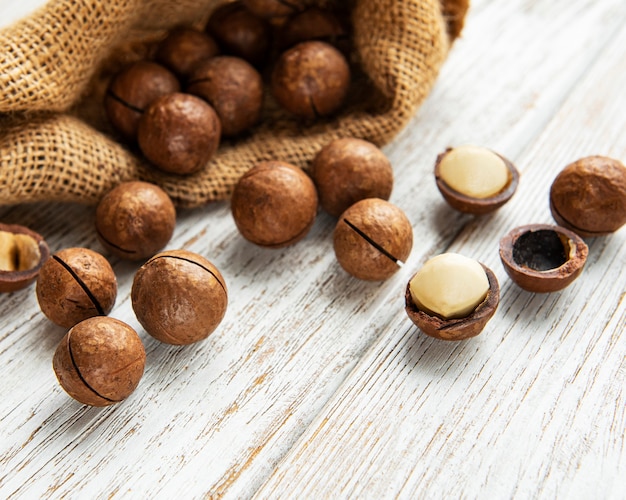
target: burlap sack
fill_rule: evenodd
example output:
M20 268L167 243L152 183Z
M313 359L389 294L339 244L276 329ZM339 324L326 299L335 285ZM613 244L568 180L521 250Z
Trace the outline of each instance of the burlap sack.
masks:
M344 136L361 137L382 146L402 129L430 90L451 43L461 30L469 0L403 0L354 0L350 5L355 47L353 58L363 74L357 73L349 102L337 117L310 125L288 116L267 97L263 122L247 137L222 144L216 157L199 173L186 177L162 174L146 163L137 151L116 141L110 134L103 116L101 101L106 79L121 63L144 56L145 40L162 36L166 28L183 23L202 23L221 0L51 0L47 5L26 19L0 31L0 204L53 200L95 204L103 194L120 182L135 179L152 181L163 187L179 207L193 207L228 197L238 178L258 160L279 159L305 168L322 146L334 138Z

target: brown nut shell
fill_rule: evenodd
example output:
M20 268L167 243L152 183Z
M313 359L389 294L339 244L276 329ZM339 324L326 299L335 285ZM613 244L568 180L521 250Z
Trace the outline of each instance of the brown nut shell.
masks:
M524 290L537 293L545 293L559 291L571 284L582 272L588 255L588 248L582 238L575 233L563 227L543 224L532 224L515 228L502 238L500 242L500 257L505 270L512 280Z
M342 22L331 11L315 7L311 7L291 17L280 30L279 43L279 48L283 51L301 42L312 40L324 41L336 47L346 56L349 52L349 43L348 31Z
M470 315L463 318L453 319L443 319L420 310L416 306L412 298L410 290L410 280L406 287L405 298L405 310L411 321L427 335L443 340L457 341L476 336L482 332L488 322L496 312L499 302L499 285L495 275L486 265L482 265L487 276L489 284L489 292L485 298Z
M115 404L125 399L136 389L144 372L146 356L142 342L133 328L118 320L107 317L95 317L84 320L73 327L63 338L56 349L53 359L53 368L61 386L71 397L83 404L100 407Z
M371 281L380 281L388 278L400 269L399 263L406 261L410 254L413 242L413 234L410 222L402 210L396 206L384 200L372 198L359 201L346 210L340 217L334 231L333 242L336 258L343 269L356 278Z
M42 236L26 227L21 225L0 223L0 293L6 293L16 291L24 288L31 284L37 277L42 266L49 256L49 248Z
M347 95L350 85L350 69L344 56L330 44L319 41L306 41L296 45L282 54L275 65L271 78L271 91L277 102L288 111L302 118L312 119L333 114L341 107Z
M258 164L243 175L234 188L231 200L231 208L234 221L242 236L251 242L264 247L279 248L294 244L306 236L313 224L317 213L318 199L314 183L301 169L285 162L271 161Z
M482 215L493 212L509 201L514 194L519 184L519 172L515 166L509 160L495 152L494 153L503 160L509 172L509 181L505 187L499 192L493 196L486 198L475 198L459 192L453 189L441 178L440 169L441 160L454 148L447 148L444 152L438 155L435 165L435 178L437 187L448 204L453 208L461 212L476 215Z
M306 4L305 0L242 0L243 5L252 12L255 16L266 19L284 18L293 14L305 8Z
M117 295L117 283L115 275L109 263L103 256L96 252L85 248L68 248L60 251L51 256L40 269L36 285L36 295L41 309L45 316L53 322L62 327L69 328L90 317L107 315L112 309Z
M552 182L550 193L550 207L553 217L558 224L571 230L583 237L595 237L615 232L626 223L626 167L618 160L602 156L591 156L580 159L565 167Z
M234 136L250 128L258 122L260 117L263 98L263 84L261 76L251 65L241 58L229 56L218 56L200 63L191 74L189 78L188 92L205 100L213 107L220 119L223 136Z
M176 223L176 212L173 203L165 191L153 184L139 181L133 181L120 184L104 196L100 201L96 210L96 229L99 240L111 253L123 259L138 260L150 257L163 248L171 239Z
M144 113L139 123L138 142L142 152L150 162L163 171L181 175L192 174L203 168L209 161L218 149L221 133L221 127L218 116L210 105L198 97L182 93L172 93L156 99Z
M125 66L112 80L105 96L105 108L109 119L113 126L126 138L132 140L136 138L138 127L143 111L157 98L163 95L179 91L180 85L175 75L163 66L149 61L139 61Z
M190 74L201 61L216 56L219 52L219 48L215 40L206 33L189 28L183 27L178 27L170 31L165 39L159 44L155 56L156 60L168 68L180 77L185 78Z
M376 198L388 200L391 194L393 186L393 169L388 159L380 149L370 142L354 138L343 138L332 141L317 154L311 165L311 175L317 188L321 206L333 216L338 217L351 206L358 201L368 198Z
M223 276L212 263L200 255L184 250L175 250L157 254L139 269L134 278L131 293L132 307L140 323L150 335L162 342L175 345L186 345L205 339L215 330L222 320L227 309L228 297L226 285Z

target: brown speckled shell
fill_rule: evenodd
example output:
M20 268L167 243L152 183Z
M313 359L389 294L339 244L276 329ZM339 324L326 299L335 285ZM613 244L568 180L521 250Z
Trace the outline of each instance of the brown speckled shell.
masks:
M344 101L350 86L350 69L344 56L330 44L319 41L307 41L296 45L282 54L276 64L272 73L271 84L271 92L280 105L290 112L301 117L311 119L332 114L340 108Z
M247 172L236 185L231 198L231 209L234 220L243 237L260 246L278 248L294 244L306 236L314 222L317 213L318 199L313 181L300 169L288 163L276 161L261 162Z
M583 269L588 255L588 248L584 241L575 233L563 227L543 224L531 224L518 227L512 230L501 239L499 252L504 269L512 280L524 290L537 293L547 293L561 290L568 286L579 276ZM555 231L565 246L569 246L570 250L567 262L558 268L545 271L538 271L518 264L513 257L513 248L516 241L521 235L533 231L543 231L541 230Z
M413 234L410 222L402 210L396 206L384 200L373 198L358 201L345 211L340 217L335 228L333 241L335 254L340 265L346 272L359 279L373 281L385 280L398 271L400 267L397 262L405 262L409 256L413 245ZM357 228L386 252L384 253L369 242L349 225L346 221Z
M26 227L21 225L0 223L0 231L16 234L23 234L32 237L37 243L40 256L39 263L31 269L20 271L12 271L0 270L0 293L6 293L16 291L24 288L31 284L38 276L41 268L50 255L49 248L42 236Z
M454 148L447 148L444 152L438 155L435 166L435 176L436 184L440 192L448 204L453 208L461 212L476 215L483 215L495 211L511 199L515 192L519 184L519 173L517 169L509 160L494 152L498 156L503 160L509 172L510 176L509 183L498 193L493 196L486 198L474 198L461 193L451 188L441 179L440 172L440 164L445 155Z
M140 260L150 257L163 248L171 239L176 223L176 213L174 205L168 195L159 187L153 184L139 181L135 181L120 184L104 196L98 205L96 211L96 229L99 240L111 253L121 258L132 260Z
M411 320L421 331L430 336L443 340L454 341L466 339L476 336L482 332L488 322L496 312L499 302L499 285L495 274L485 265L481 264L485 270L489 283L489 291L486 297L471 314L464 318L454 319L444 319L427 313L418 309L413 301L410 291L410 279L405 292L405 310Z
M118 320L107 317L95 317L83 321L74 326L63 338L56 349L53 359L53 368L61 386L71 397L84 404L94 406L108 406L124 400L136 389L143 375L146 357L144 347L137 333L128 325Z
M220 56L204 61L190 74L188 92L205 100L213 107L220 119L223 136L234 136L250 128L257 123L260 117L263 98L263 84L261 76L249 63L242 59L230 56Z
M139 269L134 278L131 293L132 307L140 323L151 336L165 343L177 345L186 345L205 339L215 330L222 320L226 312L228 300L227 289L223 276L213 264L200 255L184 250L175 250L157 254Z
M143 153L149 161L163 171L182 175L194 173L205 167L218 148L221 134L221 127L218 116L210 105L198 97L181 93L173 93L161 97L154 101L144 113L139 123L138 142Z
M44 263L40 271L36 285L36 294L41 309L45 316L58 325L66 328L70 328L83 320L94 316L107 315L113 307L117 294L117 282L114 272L106 258L94 251L84 248L68 248L56 253Z
M174 74L161 65L147 61L138 61L127 66L112 79L107 93L105 97L105 108L111 124L127 139L135 140L142 113L155 99L163 95L179 91L180 85Z
M616 231L626 223L626 167L618 160L601 156L591 156L580 159L564 168L553 181L550 192L550 209L555 220L558 224L571 230L583 237L592 237L608 234Z
M353 204L363 199L370 198L389 199L393 186L393 170L389 161L382 151L373 144L364 140L352 138L342 138L331 142L318 153L311 164L311 175L317 187L321 206L333 216L338 217Z

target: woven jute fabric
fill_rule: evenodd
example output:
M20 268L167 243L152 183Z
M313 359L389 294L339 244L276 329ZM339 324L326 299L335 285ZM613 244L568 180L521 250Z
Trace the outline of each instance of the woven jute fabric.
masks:
M150 43L164 36L166 29L179 24L203 24L213 8L224 2L213 0L110 0L51 0L40 10L0 32L0 181L0 205L52 200L93 204L119 182L138 179L154 182L164 188L179 207L194 207L228 197L240 176L258 161L277 159L306 168L320 148L336 137L360 137L382 146L406 125L430 90L453 41L461 31L469 0L353 0L349 4L354 46L352 62L356 69L348 102L336 117L305 124L277 107L270 95L266 96L262 121L250 134L233 141L224 141L217 154L199 173L184 177L161 173L145 161L137 149L117 141L105 118L102 101L108 79L123 64L147 55ZM312 2L326 5L334 0Z

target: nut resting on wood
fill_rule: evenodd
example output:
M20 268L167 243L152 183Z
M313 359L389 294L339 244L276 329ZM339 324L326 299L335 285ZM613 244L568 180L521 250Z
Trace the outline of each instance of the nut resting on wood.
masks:
M49 248L42 236L26 227L19 225L0 223L0 293L4 293L16 291L26 287L32 283L37 277L41 268L49 256Z
M445 253L432 258L411 278L407 285L405 295L405 309L408 316L425 334L443 340L461 340L475 336L481 333L488 322L495 313L499 303L499 285L495 274L486 266L470 258L454 253Z

